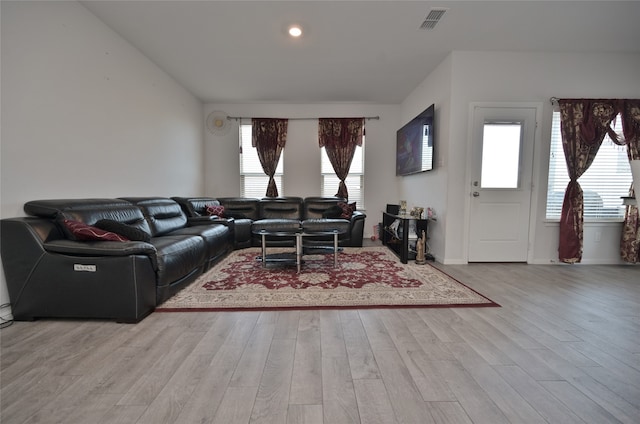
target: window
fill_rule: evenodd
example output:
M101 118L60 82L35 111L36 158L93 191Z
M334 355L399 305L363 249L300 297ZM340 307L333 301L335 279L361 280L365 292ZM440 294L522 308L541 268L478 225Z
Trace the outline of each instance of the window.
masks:
M606 135L591 166L578 181L582 187L584 200L584 221L605 220L623 220L624 214L621 197L628 195L632 179L626 147L614 144ZM551 143L546 213L546 219L560 219L561 212L564 195L569 179L562 145L560 129L560 112L553 112ZM621 119L619 115L612 124L612 128L618 133L622 132Z
M364 139L362 146L357 146L354 154L349 173L345 181L348 189L349 202L356 202L357 209L364 209L363 187L364 177L364 152ZM321 190L322 196L333 197L338 192L339 180L335 173L327 155L324 146L321 150L321 161L322 185Z
M521 138L523 124L519 122L485 122L483 132L481 176L481 188L501 188L514 189L519 187Z
M260 198L264 197L267 189L269 178L264 172L258 157L257 151L252 145L252 125L248 124L244 124L240 126L240 167L241 189L241 197L247 197ZM283 181L283 160L284 152L283 150L274 177L280 195L282 196L284 192Z

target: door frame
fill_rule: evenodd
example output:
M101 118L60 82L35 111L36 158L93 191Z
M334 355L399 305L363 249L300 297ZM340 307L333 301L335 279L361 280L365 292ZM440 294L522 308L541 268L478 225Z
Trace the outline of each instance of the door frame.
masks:
M472 173L473 165L473 132L475 117L475 108L528 108L535 109L533 157L529 159L523 157L523 160L530 160L532 164L530 209L529 218L527 260L529 264L534 262L535 233L537 220L537 207L540 195L537 182L540 178L541 166L540 154L541 138L541 127L543 106L543 102L470 102L468 110L467 137L466 165L464 215L463 250L464 263L469 263L470 226L471 218L471 198L473 177Z

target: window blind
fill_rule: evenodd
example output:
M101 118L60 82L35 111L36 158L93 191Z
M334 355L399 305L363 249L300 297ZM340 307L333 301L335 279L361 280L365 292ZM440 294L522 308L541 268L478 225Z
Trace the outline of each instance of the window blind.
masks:
M618 146L606 135L604 140L591 166L578 180L583 190L584 202L584 219L591 221L621 220L625 217L621 197L628 195L632 178L625 146ZM552 121L546 214L547 219L560 219L564 194L569 180L560 131L560 113L554 111ZM615 132L621 134L622 128L620 116L618 116L611 125Z
M257 150L252 145L252 127L249 123L245 125L240 125L240 167L241 189L241 196L246 197L261 198L265 196L269 179L263 170L257 154ZM283 149L274 177L280 196L284 196L283 177L283 163L284 151Z
M348 189L349 198L349 202L356 202L357 209L364 209L363 185L364 179L363 167L364 169L363 146L358 146L355 151L349 173L345 181ZM331 197L335 195L338 191L339 185L339 180L335 173L327 155L324 146L321 150L321 162L322 184L321 190L322 196Z

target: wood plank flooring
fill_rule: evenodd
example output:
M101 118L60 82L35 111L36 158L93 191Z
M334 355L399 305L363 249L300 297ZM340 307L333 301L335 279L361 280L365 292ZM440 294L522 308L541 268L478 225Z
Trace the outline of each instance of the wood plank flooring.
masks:
M136 325L97 321L44 320L33 322L18 322L1 330L0 421L4 424L39 423L113 423L336 424L349 423L378 424L476 423L480 424L577 423L640 423L640 266L481 264L437 266L503 306L499 308L436 308L193 313L154 313Z

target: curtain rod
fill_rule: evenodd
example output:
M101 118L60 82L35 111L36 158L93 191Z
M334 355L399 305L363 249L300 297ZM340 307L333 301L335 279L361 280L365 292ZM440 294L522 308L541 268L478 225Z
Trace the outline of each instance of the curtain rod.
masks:
M559 98L555 97L551 97L550 100L551 104L555 104L558 103Z
M245 120L252 119L252 117L239 117L227 116L228 121L229 120ZM304 117L302 118L286 118L289 120L317 120L321 118L316 118ZM368 117L364 117L365 120L378 120L381 118L378 116L372 116ZM334 118L337 119L343 119L341 118Z

